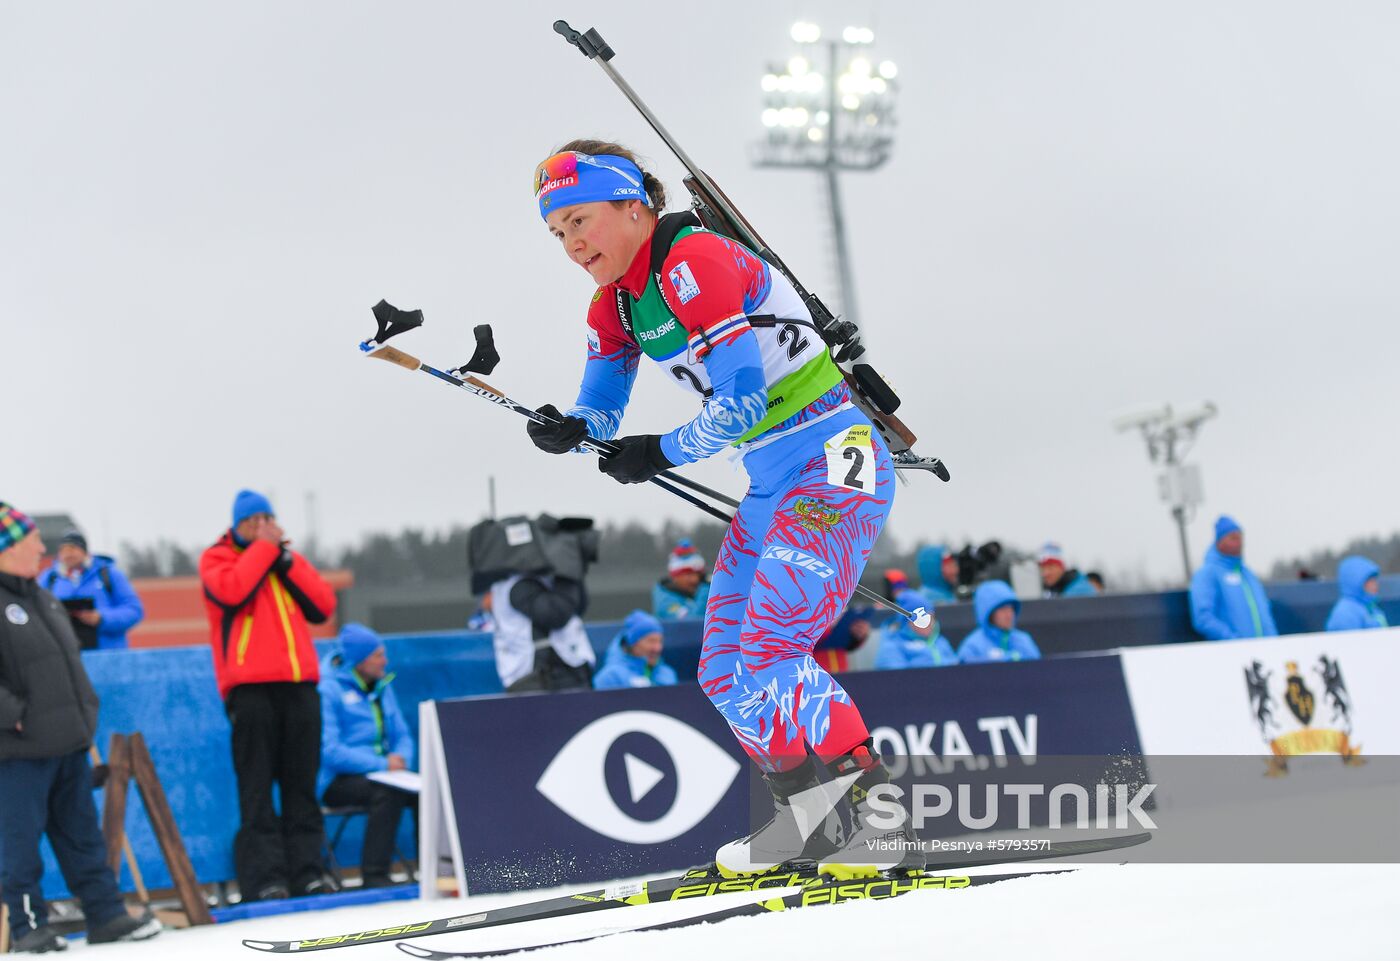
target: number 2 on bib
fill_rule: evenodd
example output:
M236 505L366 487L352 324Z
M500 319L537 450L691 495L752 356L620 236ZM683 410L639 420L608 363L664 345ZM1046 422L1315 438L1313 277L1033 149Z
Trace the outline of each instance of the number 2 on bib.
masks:
M828 469L828 484L869 493L873 492L875 485L875 462L870 425L855 425L833 436L826 442L824 450Z

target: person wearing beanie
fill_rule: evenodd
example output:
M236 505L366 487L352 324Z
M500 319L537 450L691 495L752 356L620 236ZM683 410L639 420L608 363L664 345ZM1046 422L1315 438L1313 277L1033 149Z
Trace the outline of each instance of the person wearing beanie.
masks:
M89 943L138 940L156 936L163 928L154 917L133 918L125 909L115 875L107 864L106 848L93 799L89 753L97 726L98 699L84 667L70 617L58 600L36 582L45 546L32 519L6 502L0 502L0 897L6 905L15 952L36 953L66 949L67 941L48 924L48 905L42 894L44 864L39 843L46 834L65 880L82 905Z
M362 807L369 810L360 862L364 888L390 886L390 866L398 827L405 808L417 812L417 796L370 778L373 772L411 770L414 760L414 745L409 728L390 685L394 675L387 673L387 657L382 639L368 627L354 622L341 628L337 646L322 662L320 689L322 719L322 759L317 791L326 807Z
M1045 598L1095 596L1098 592L1091 581L1076 568L1067 568L1063 552L1059 545L1052 542L1048 542L1042 546L1037 558Z
M1002 580L988 580L979 585L973 596L974 609L979 626L963 640L956 653L962 664L990 663L1040 659L1041 655L1038 647L1029 634L1016 628L1016 620L1021 605L1010 585Z
M118 569L113 558L106 555L91 555L84 535L76 529L70 529L61 536L55 563L40 576L40 584L68 607L75 631L84 649L123 649L127 647L127 633L144 618L144 607L126 575Z
M1206 553L1204 564L1191 579L1189 597L1192 625L1200 635L1209 640L1226 640L1242 638L1277 636L1278 632L1262 582L1243 562L1243 529L1230 515L1221 515L1215 523L1215 541Z
M898 623L891 623L882 630L874 668L881 670L920 667L941 667L959 664L959 659L950 641L942 634L936 617L926 628L918 628L908 619L900 618ZM910 589L897 594L895 602L910 610L928 603L920 591Z
M316 789L322 726L317 653L307 624L329 621L336 607L335 593L307 559L291 549L267 497L245 489L234 498L230 528L201 555L199 565L217 684L232 726L232 752L239 793L240 828L235 841L234 864L243 901L320 893L328 890L320 860L323 825ZM280 789L281 814L273 804L274 780Z
M672 620L704 617L710 590L710 582L705 576L706 562L689 540L681 540L668 557L668 575L653 586L653 615L663 620Z
M593 678L594 688L598 690L632 687L669 686L678 683L675 670L661 660L664 642L661 621L641 610L634 610L625 619L622 630L614 637L605 656L603 665Z
M1340 562L1338 573L1339 597L1330 612L1325 627L1326 632L1383 628L1389 626L1388 620L1378 603L1380 567L1374 562L1364 556L1354 555L1345 558Z

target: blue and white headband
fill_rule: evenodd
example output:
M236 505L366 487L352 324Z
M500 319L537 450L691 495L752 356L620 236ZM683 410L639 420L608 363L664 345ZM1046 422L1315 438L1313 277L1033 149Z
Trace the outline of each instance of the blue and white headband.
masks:
M553 155L538 166L534 181L534 189L541 217L546 220L550 212L569 205L593 202L638 199L651 208L651 201L643 186L643 175L635 163L623 157L612 155L596 156L570 151Z

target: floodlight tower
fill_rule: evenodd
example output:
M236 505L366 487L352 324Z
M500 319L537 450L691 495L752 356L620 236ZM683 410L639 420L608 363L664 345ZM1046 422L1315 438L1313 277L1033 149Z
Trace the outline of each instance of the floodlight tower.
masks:
M821 172L826 186L838 272L839 300L844 318L859 324L856 294L838 182L839 171L872 171L888 161L893 143L896 65L887 59L874 65L866 52L874 40L873 30L847 26L838 37L824 38L819 25L800 21L791 27L791 39L805 50L790 58L786 64L771 66L760 82L766 101L761 117L766 133L753 152L756 166L812 169ZM821 57L824 63L815 65L806 53Z
M1199 465L1183 463L1202 425L1219 412L1212 402L1206 402L1199 407L1176 415L1170 404L1117 418L1113 424L1120 433L1138 429L1146 443L1150 462L1163 465L1158 477L1159 494L1162 500L1171 505L1171 512L1178 529L1185 580L1189 585L1192 575L1187 530L1188 516L1204 499Z

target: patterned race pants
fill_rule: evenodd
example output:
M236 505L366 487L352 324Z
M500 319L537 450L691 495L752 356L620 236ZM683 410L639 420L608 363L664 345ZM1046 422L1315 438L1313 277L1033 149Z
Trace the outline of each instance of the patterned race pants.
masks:
M877 431L871 430L865 447L843 457L841 448L827 452L847 429L870 423L853 409L748 454L744 462L752 483L723 541L715 563L699 668L699 683L748 754L766 771L789 770L804 761L807 745L826 763L846 753L869 737L864 723L846 691L812 656L812 649L843 613L893 504L894 467Z

